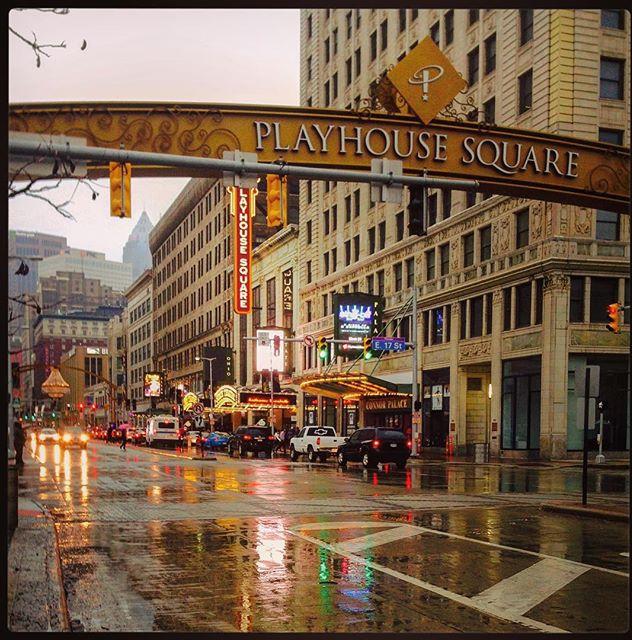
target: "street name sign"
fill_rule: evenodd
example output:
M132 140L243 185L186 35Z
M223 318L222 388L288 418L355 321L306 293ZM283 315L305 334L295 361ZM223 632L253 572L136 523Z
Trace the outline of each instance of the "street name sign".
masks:
M371 349L378 351L406 351L406 342L404 338L373 338L371 342Z

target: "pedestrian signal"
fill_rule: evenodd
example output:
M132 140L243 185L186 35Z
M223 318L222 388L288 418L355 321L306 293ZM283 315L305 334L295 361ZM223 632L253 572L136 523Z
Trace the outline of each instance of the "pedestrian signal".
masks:
M282 226L287 223L287 177L282 177L275 175L267 175L267 227L273 227Z
M608 305L607 310L608 317L612 320L605 326L608 330L616 334L620 334L620 328L619 324L621 307L621 303L615 303Z
M365 360L369 360L373 357L373 353L371 349L372 343L372 339L369 337L365 337L363 340L363 356Z
M328 355L328 350L327 341L325 337L318 338L317 345L318 353L321 360L325 360Z
M109 166L110 176L110 205L112 217L131 218L131 164L127 163L117 163L111 162Z

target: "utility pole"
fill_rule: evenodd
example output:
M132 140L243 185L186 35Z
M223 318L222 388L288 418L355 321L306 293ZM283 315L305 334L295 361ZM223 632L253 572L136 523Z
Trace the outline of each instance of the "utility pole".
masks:
M419 448L418 444L421 413L417 410L418 396L418 352L419 344L417 332L418 332L417 313L417 286L413 280L412 326L411 328L414 345L412 353L412 454L415 456L419 455Z

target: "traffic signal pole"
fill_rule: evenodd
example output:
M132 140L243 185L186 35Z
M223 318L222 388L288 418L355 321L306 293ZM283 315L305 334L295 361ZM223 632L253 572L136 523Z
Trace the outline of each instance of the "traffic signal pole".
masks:
M385 173L336 169L315 168L279 163L263 163L254 161L207 158L198 158L169 154L83 146L78 144L23 140L9 137L9 154L36 158L51 157L63 159L71 158L99 163L113 162L131 164L177 167L202 171L212 174L223 172L235 173L239 176L272 174L282 176L291 176L301 179L330 180L341 182L373 183L390 186L397 186L401 185L462 190L480 190L480 184L477 180L434 178L395 174L392 170Z
M417 285L413 279L412 327L411 326L414 345L412 353L412 455L419 456L419 447L418 442L420 434L420 423L419 419L421 414L417 411L418 395L418 350L419 342L417 332L418 332L417 309Z

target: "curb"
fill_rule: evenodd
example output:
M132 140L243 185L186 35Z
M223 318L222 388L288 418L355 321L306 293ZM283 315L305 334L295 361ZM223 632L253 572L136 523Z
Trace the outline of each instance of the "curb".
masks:
M550 503L545 503L541 505L543 510L587 517L599 518L620 521L629 522L630 518L629 513L605 510L596 508L570 505L561 505Z

